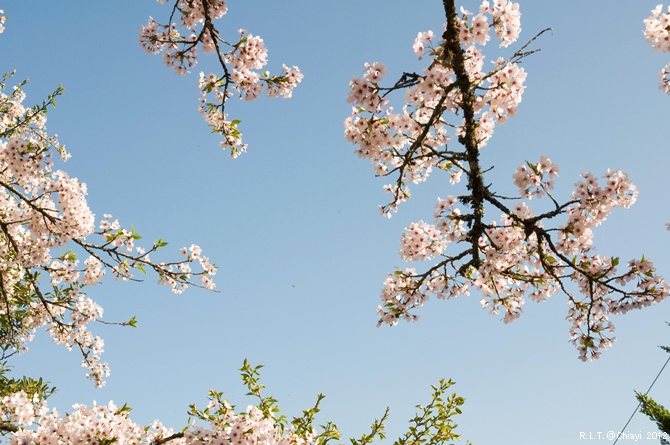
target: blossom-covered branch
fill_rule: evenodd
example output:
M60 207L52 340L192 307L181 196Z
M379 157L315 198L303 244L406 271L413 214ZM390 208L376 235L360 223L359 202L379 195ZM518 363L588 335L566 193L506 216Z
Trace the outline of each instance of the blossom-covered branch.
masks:
M131 409L125 405L120 407L110 401L107 405L73 405L74 411L63 416L54 409L50 411L45 400L29 397L23 390L0 398L0 431L11 433L11 443L24 445L59 443L110 443L148 445L174 444L179 445L223 444L234 445L325 445L332 440L341 439L336 424L328 422L317 430L314 423L324 396L319 393L315 405L290 421L282 415L275 399L262 394L258 371L262 366L253 367L245 360L241 373L249 395L257 398L257 403L239 411L224 398L222 392L211 390L206 408L200 409L194 404L190 406L188 413L192 420L186 428L178 431L167 427L157 420L145 427L135 423L129 416ZM434 386L431 401L413 418L408 432L397 440L395 444L425 443L429 445L445 445L459 439L453 417L460 414L464 399L454 393L445 397L445 391L453 385L453 381L440 380L439 384ZM374 421L370 432L359 439L349 439L353 445L365 445L384 438L384 425L389 413L388 408L381 418Z
M102 319L103 309L85 294L85 288L99 283L107 270L121 280L134 280L134 271L154 270L159 277L159 283L169 285L175 293L181 293L189 284L213 290L216 269L195 245L182 250L183 259L167 263L154 261L150 256L168 243L158 240L147 250L135 244L141 237L133 228L126 230L108 214L99 224L99 231L95 227L95 218L86 201L87 186L62 170L55 169L54 152L65 162L70 156L58 139L46 133L46 111L62 91L61 87L42 104L29 108L24 107L23 82L6 94L5 83L13 76L7 73L1 81L0 102L0 344L3 359L17 352L25 351L37 329L45 326L55 342L79 349L84 357L83 364L89 371L88 377L101 387L109 371L107 364L99 361L104 342L88 330L89 322ZM135 325L134 319L122 324ZM191 269L195 262L201 270Z
M148 52L154 54L163 53L163 60L168 67L174 68L177 74L184 75L197 64L199 46L203 52L216 54L222 73L200 73L198 85L201 95L199 110L213 132L221 134L224 139L220 144L224 149L230 149L230 156L235 157L246 151L247 145L242 143L242 134L238 127L240 120L230 120L225 111L226 101L237 93L242 100L255 100L265 89L269 97L291 97L293 88L302 80L303 76L298 67L284 65L280 75L272 75L263 69L267 64L267 51L263 39L243 29L238 30L237 42L225 40L213 22L227 14L226 0L174 0L168 24L160 24L150 17L148 23L140 29L140 44ZM158 0L160 4L167 0Z
M382 305L378 307L379 323L396 324L400 319L417 320L414 310L424 304L432 294L445 300L477 290L484 296L480 304L494 314L502 313L505 323L520 317L526 297L541 302L560 290L567 296L571 339L583 360L595 358L614 341L612 324L608 316L647 306L668 297L669 287L656 272L652 262L643 257L621 266L619 258L595 254L592 229L601 224L615 207L627 208L635 202L637 190L624 172L610 169L600 178L585 172L569 199L562 201L551 194L559 169L546 155L536 163L526 162L512 175L521 197L500 196L487 179L481 155L496 126L516 114L525 86L526 72L518 63L534 51L526 49L535 38L507 58L497 58L490 70L484 70L484 58L481 48L490 41L492 32L505 48L517 40L521 29L519 5L507 0L483 1L477 13L462 9L459 15L453 0L443 1L447 25L440 39L431 31L419 33L412 48L420 60L427 55L432 59L422 73L405 73L391 88L379 85L387 71L381 63L366 64L364 78L353 78L348 100L353 106L353 113L345 122L345 137L357 146L357 154L372 161L376 175L396 178L385 188L393 197L381 210L388 218L410 195L409 184L425 181L434 170L446 171L454 185L466 178L464 193L438 198L431 224L421 221L409 225L401 240L400 255L405 262L436 260L424 273L412 267L397 270L386 279L381 295ZM402 92L406 102L399 114L390 105L390 93ZM534 212L529 199L549 198L548 210ZM487 221L486 216L492 212L501 212L499 221Z

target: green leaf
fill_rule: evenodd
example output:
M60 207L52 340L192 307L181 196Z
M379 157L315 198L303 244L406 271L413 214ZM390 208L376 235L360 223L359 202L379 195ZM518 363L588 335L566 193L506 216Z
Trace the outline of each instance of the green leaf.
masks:
M115 414L117 414L117 415L124 412L129 412L133 410L125 403L124 404L121 408L118 408Z

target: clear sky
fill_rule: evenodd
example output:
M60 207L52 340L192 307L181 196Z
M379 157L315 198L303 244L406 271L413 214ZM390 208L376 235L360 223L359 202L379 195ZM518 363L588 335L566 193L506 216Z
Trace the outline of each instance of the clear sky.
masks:
M345 438L366 433L373 419L391 407L388 435L391 440L403 432L416 405L429 401L430 386L443 377L456 380L455 390L467 400L458 422L461 435L477 444L580 444L580 431L593 437L620 430L636 406L633 388L644 392L668 357L656 346L670 343L669 303L614 318L618 341L596 362L582 364L569 340L565 298L558 294L544 304L527 303L522 318L507 326L480 308L478 295L447 302L431 300L419 313L420 322L376 329L375 309L385 275L403 263L397 254L402 228L419 219L430 220L436 197L455 193L444 176L413 187L414 196L390 221L378 215L378 205L386 203L383 183L343 137L343 121L350 113L346 92L352 76L361 76L364 62L385 62L390 83L404 71L422 69L411 50L417 31L441 31L444 17L440 0L377 0L324 2L310 0L229 2L229 14L219 21L219 29L232 38L239 27L263 37L269 50L269 69L278 73L282 63L299 66L306 77L290 100L263 99L250 103L231 101L227 110L238 119L250 152L233 161L221 150L197 111L197 73L216 67L205 57L190 76L178 77L138 46L139 29L151 15L165 22L170 8L149 0L109 2L24 0L1 2L9 21L0 40L0 70L30 78L27 103L38 103L61 82L67 91L49 115L48 127L73 154L64 169L89 185L89 204L98 217L107 212L143 235L147 245L160 237L170 242L164 259L176 258L179 247L196 243L219 265L218 294L192 289L177 297L150 277L143 283L119 283L110 278L88 294L106 308L105 319L120 321L137 315L139 329L93 326L106 340L105 358L113 370L104 389L95 389L79 366L80 358L39 334L28 353L12 361L18 374L42 375L59 389L49 402L65 413L73 403L129 403L135 421L145 424L157 418L178 429L185 425L188 403L205 404L208 388L223 390L233 404L247 405L237 370L246 356L253 364L265 364L263 381L289 417L312 405L318 391L327 394L319 421L335 421ZM545 27L554 28L535 43L543 51L524 61L528 84L519 114L498 129L482 154L483 163L496 166L489 178L504 191L513 192L512 173L519 164L546 154L561 167L556 194L567 198L580 172L604 173L607 168L625 169L641 193L632 209L616 211L595 233L599 252L626 260L646 255L667 278L670 273L667 190L669 97L658 90L658 72L670 57L654 51L642 38L643 23L656 1L623 2L566 0L561 2L521 1L523 43ZM670 405L670 370L665 370L650 395ZM639 413L625 431L642 435L642 444L656 427ZM488 47L487 60L500 53L495 44ZM461 2L473 11L479 3Z

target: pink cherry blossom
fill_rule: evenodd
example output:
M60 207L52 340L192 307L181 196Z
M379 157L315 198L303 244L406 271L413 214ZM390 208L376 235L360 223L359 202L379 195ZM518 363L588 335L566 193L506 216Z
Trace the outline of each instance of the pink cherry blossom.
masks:
M666 52L670 51L670 5L667 12L663 13L663 5L659 4L651 11L652 15L642 21L645 26L644 35L645 39L651 44L654 49L661 52ZM660 79L659 86L661 90L670 95L670 63L660 70L659 77Z
M0 93L0 100L5 104L0 122L0 203L3 229L0 234L0 276L6 309L21 315L16 320L16 329L6 339L6 346L18 352L25 352L37 329L44 327L56 343L79 350L83 357L82 365L89 370L87 376L101 387L109 373L108 365L100 360L105 346L103 340L90 332L88 326L103 317L103 309L86 295L86 287L98 284L108 271L121 280L135 280L134 270L152 269L157 273L160 283L169 284L174 292L181 292L190 284L213 289L216 269L195 245L190 248L191 255L181 262L155 263L149 257L166 243L158 242L148 251L134 244L142 237L133 230L124 228L108 214L96 224L95 216L87 205L87 185L60 169L54 169L54 152L64 163L70 156L56 138L48 135L45 128L47 106L28 108L22 104L26 97L19 84L10 94ZM52 289L49 293L43 292L39 274L46 276ZM193 270L188 263L197 263L202 271ZM191 281L197 275L199 282Z
M517 40L521 29L519 5L505 0L483 1L476 14L462 8L459 17L452 2L444 2L448 22L441 42L436 42L433 33L419 33L412 49L421 59L429 47L431 58L421 73L404 73L393 86L382 86L382 63L366 64L364 77L351 80L348 102L352 104L352 115L345 120L345 137L356 146L356 155L370 160L376 175L393 177L383 188L393 197L380 211L387 217L411 197L410 186L427 180L434 172L445 171L454 187L465 174L467 189L458 196L437 200L433 223L419 221L408 225L400 241L400 256L405 262L434 261L423 273L414 267L400 268L388 275L381 292L382 303L377 309L380 324L397 324L401 319L418 320L415 310L425 304L431 295L445 300L477 291L482 295L481 306L507 323L521 316L527 298L540 303L559 292L567 296L570 338L583 360L594 359L615 340L610 315L660 302L668 296L670 289L648 259L634 260L622 268L618 258L595 253L594 230L617 208L627 208L635 202L638 190L622 170L609 170L600 178L585 172L571 196L562 201L552 194L560 169L548 156L541 156L539 162L522 164L512 176L521 197L502 196L491 188L478 155L492 137L497 126L516 114L525 89L526 72L518 63L528 52L515 52L509 59L497 58L487 72L481 47L491 40L491 28L503 48ZM549 209L537 214L525 199L550 199ZM664 20L658 7L648 25L661 35L656 22ZM405 103L396 112L392 102L395 91L401 91ZM497 221L486 221L484 217L493 210L502 213ZM578 296L568 289L578 289ZM464 147L456 146L454 138Z
M239 30L237 41L226 41L213 23L228 12L225 0L204 1L200 0L174 0L174 11L178 13L178 23L160 24L150 17L148 23L140 29L140 45L151 54L163 54L164 63L179 75L188 74L198 63L198 47L206 54L215 54L222 71L218 74L211 73L207 75L201 72L198 84L201 94L199 111L212 131L224 136L220 146L226 150L230 150L230 156L235 158L246 151L247 145L242 142L242 133L238 127L240 120L229 119L225 109L226 101L236 93L241 100L249 101L257 99L265 90L269 97L291 98L293 89L301 82L303 76L298 67L282 65L283 71L279 74L271 75L265 68L268 62L268 51L262 38L243 29Z

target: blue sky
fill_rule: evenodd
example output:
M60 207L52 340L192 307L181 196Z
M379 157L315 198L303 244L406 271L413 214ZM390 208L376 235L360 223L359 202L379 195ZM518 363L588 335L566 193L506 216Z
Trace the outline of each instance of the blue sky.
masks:
M228 158L197 112L197 72L216 68L204 57L191 76L178 77L138 46L139 29L151 15L164 22L170 9L151 1L95 2L3 1L9 21L0 39L1 71L17 70L17 79L30 78L27 103L37 103L62 82L67 91L49 115L48 127L73 154L65 169L89 185L89 203L98 217L108 212L143 235L147 245L159 237L169 241L164 258L176 257L179 247L196 243L219 265L218 294L192 289L176 297L149 277L144 283L119 283L110 278L88 293L105 308L109 321L138 317L139 329L94 326L107 342L104 356L113 370L105 389L96 389L84 379L79 357L39 335L28 353L12 361L17 372L43 376L60 390L49 402L63 413L74 403L127 402L139 424L158 418L177 429L185 425L188 403L205 404L208 388L223 390L232 403L247 406L238 372L244 358L265 366L262 380L288 416L312 405L318 391L326 394L320 420L337 422L345 438L366 433L372 420L390 406L389 439L402 433L417 404L428 402L430 386L443 377L456 380L455 390L467 400L458 422L461 435L477 444L564 444L580 442L579 433L619 431L637 404L632 389L645 390L667 358L657 346L670 343L668 303L615 318L617 343L596 362L581 363L569 341L565 298L559 295L542 304L527 302L522 318L507 326L480 308L478 295L447 302L431 300L420 312L420 322L376 329L375 307L385 274L403 265L397 253L402 229L413 221L430 219L436 197L455 193L446 178L435 177L413 188L413 198L389 221L376 210L387 199L368 162L358 159L343 136L343 120L348 116L347 87L352 76L362 76L364 62L385 62L390 83L404 71L422 69L410 49L418 31L440 31L444 18L440 1L352 1L229 2L229 12L218 25L230 37L241 27L263 37L269 50L269 70L277 72L283 63L300 66L305 78L290 100L263 99L250 103L232 101L227 110L240 120L249 151L237 160ZM657 89L657 74L669 57L654 51L642 38L643 21L657 2L566 1L560 2L522 2L522 43L544 28L554 28L535 44L543 50L523 62L529 78L519 114L500 127L482 153L483 163L496 166L489 178L503 191L513 192L512 173L519 164L548 154L561 168L556 195L567 197L580 172L604 173L607 168L624 169L640 189L639 201L629 210L618 210L595 234L599 252L627 260L645 255L668 277L668 186L667 121L670 99ZM670 374L663 374L650 394L670 405ZM639 413L626 430L635 434L655 431L654 425ZM493 44L485 52L489 61L500 53ZM476 2L463 2L468 9L476 9Z

